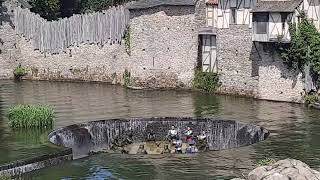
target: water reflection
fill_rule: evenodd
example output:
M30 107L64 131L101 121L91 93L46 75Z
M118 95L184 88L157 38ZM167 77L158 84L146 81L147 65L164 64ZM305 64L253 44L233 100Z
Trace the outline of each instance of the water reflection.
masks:
M29 141L28 139L23 139L24 135L8 130L4 114L11 105L19 103L46 104L51 104L56 112L55 128L85 121L109 118L143 117L160 116L182 116L219 117L226 119L239 120L246 123L253 123L271 130L271 135L268 140L251 146L223 151L205 153L194 156L142 156L106 155L102 154L85 159L46 169L29 174L34 178L45 179L81 178L134 179L166 179L170 178L181 179L211 179L234 176L240 177L254 167L254 162L258 159L265 157L285 158L289 157L299 159L308 163L314 168L320 168L320 131L319 110L309 109L297 104L263 101L247 98L213 95L197 92L175 91L152 91L130 90L117 86L93 83L38 82L24 81L20 83L14 83L10 81L0 81L0 154L17 154L21 156L28 156L33 153L28 152L26 148L15 151L19 147L26 147ZM42 152L49 151L46 144L39 138L34 140L30 137L30 146ZM36 134L27 136L39 137L42 135Z

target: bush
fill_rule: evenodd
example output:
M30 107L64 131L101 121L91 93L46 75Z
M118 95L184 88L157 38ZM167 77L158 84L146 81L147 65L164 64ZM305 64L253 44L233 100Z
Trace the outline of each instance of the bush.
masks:
M28 128L33 127L44 128L48 128L52 127L53 123L54 113L52 108L48 106L38 105L17 105L9 109L8 117L9 121L9 126L15 128Z
M203 91L210 92L214 92L221 84L219 81L219 77L217 73L209 72L203 72L199 70L195 72L195 77L193 81L193 87L196 89L205 90Z
M318 102L319 100L319 96L316 94L308 94L310 95L305 95L304 98L304 100L306 104L314 104Z
M21 77L25 76L27 74L27 70L20 65L19 66L15 68L13 73L16 79L21 79Z
M258 160L256 163L257 166L268 166L273 164L277 161L275 159L269 158L265 158L267 159Z

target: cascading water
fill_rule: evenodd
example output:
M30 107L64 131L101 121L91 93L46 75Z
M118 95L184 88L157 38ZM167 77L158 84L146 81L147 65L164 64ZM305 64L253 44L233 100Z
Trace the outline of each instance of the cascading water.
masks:
M265 140L270 133L262 127L257 126L234 121L203 118L167 118L145 118L123 119L115 119L96 121L83 124L67 126L56 130L50 133L49 136L50 141L54 144L72 148L74 153L74 158L80 157L90 154L88 153L104 150L109 150L115 141L124 141L129 138L134 143L144 142L148 136L149 133L153 133L156 140L159 141L165 141L169 129L173 124L177 129L179 134L182 134L186 127L191 127L195 135L199 135L203 131L205 131L207 135L208 150L219 150L240 147L256 143Z

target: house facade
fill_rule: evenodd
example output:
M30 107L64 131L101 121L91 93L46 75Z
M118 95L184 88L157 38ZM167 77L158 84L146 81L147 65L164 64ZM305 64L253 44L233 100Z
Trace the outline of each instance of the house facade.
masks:
M207 72L215 72L219 74L222 85L219 89L220 93L244 95L256 97L262 99L299 102L304 92L305 86L301 73L288 69L275 49L275 43L290 43L289 23L299 22L299 12L304 11L318 28L319 24L318 12L320 8L318 0L270 1L242 0L201 0L192 2L188 1L163 1L159 4L149 1L137 1L151 6L139 8L140 18L140 24L135 17L130 18L130 26L134 33L131 42L144 42L132 48L134 59L139 63L154 60L150 55L157 53L161 63L171 66L179 64L172 72L180 82L179 77L186 77L183 82L190 86L193 76L192 72L197 68ZM182 21L172 21L181 17L174 9L188 9L188 27L184 27ZM140 48L142 44L149 44L153 51L140 53L136 47ZM151 11L157 14L163 13L163 18L157 17L159 21L151 19ZM164 19L173 23L166 33L162 30L169 25L163 25ZM146 31L142 32L137 30L147 29L152 30L152 35L147 35ZM136 14L136 10L131 9L129 5L130 14ZM150 74L155 74L155 70L151 70ZM181 46L180 42L188 47ZM168 51L163 52L164 48ZM191 10L194 9L194 15ZM190 72L185 74L181 72ZM171 51L168 49L176 49Z

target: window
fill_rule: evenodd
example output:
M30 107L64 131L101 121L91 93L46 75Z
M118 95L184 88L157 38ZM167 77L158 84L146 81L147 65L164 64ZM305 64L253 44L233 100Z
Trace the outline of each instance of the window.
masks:
M269 14L267 13L255 13L253 19L254 17L255 29L255 33L258 34L267 34L267 30L269 18Z
M230 20L230 24L236 24L236 8L231 8Z

